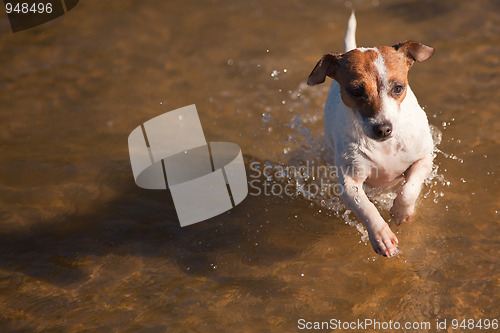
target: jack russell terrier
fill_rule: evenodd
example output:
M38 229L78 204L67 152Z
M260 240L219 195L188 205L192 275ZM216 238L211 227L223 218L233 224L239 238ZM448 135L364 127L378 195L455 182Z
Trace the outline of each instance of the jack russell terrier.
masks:
M422 184L432 169L434 144L427 118L408 84L407 73L415 61L423 62L434 54L434 48L412 41L405 41L392 46L384 46L369 48L357 48L355 40L356 19L353 12L347 25L344 39L345 53L333 53L325 54L316 65L307 80L308 85L316 85L324 82L327 75L333 79L325 105L325 135L328 145L334 149L334 162L337 170L342 170L338 176L338 183L342 189L341 198L348 209L352 210L365 225L373 248L378 254L390 257L398 252L398 240L373 204L368 198L363 189L364 184L374 188L389 188L403 180L390 212L397 225L409 220L414 214L415 204L420 192Z

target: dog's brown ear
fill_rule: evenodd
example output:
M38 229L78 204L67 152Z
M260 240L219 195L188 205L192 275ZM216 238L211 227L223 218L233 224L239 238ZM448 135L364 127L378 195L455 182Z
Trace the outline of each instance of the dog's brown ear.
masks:
M414 41L404 41L392 46L396 50L405 54L413 64L413 61L422 62L430 58L434 54L435 50L434 48L422 44Z
M336 71L338 67L338 62L343 54L334 54L330 53L324 55L318 62L312 71L307 80L307 84L311 86L319 84L324 82L327 75L328 77L334 78Z

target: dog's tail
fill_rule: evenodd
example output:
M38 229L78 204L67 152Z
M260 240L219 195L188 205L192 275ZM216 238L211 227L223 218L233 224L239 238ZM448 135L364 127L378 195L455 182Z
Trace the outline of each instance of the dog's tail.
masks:
M353 10L349 19L346 29L344 39L344 44L345 52L347 52L357 47L356 44L355 36L356 28L356 20L355 15Z

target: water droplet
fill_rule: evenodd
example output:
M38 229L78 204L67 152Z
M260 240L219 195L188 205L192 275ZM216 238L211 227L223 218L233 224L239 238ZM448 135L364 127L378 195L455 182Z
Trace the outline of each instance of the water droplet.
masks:
M266 123L271 121L272 119L272 115L268 113L262 113L262 121Z

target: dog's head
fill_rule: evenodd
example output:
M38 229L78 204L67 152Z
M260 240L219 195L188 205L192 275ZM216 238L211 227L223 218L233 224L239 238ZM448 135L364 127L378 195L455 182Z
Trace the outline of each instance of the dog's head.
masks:
M323 56L312 71L307 81L308 85L316 85L324 82L327 75L339 82L343 102L354 110L366 135L373 139L382 141L391 137L394 123L398 122L400 105L406 96L407 88L407 73L415 61L422 62L431 57L434 52L434 48L411 41L405 41L391 47L385 46L374 48L358 48L342 54L334 54L330 53Z

